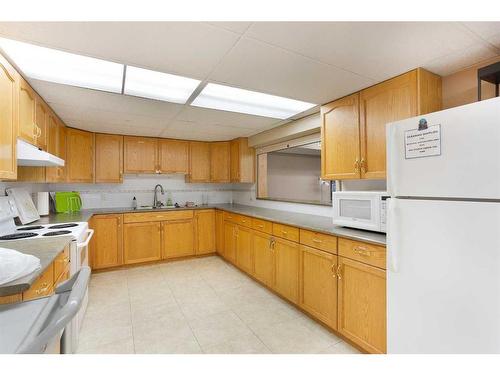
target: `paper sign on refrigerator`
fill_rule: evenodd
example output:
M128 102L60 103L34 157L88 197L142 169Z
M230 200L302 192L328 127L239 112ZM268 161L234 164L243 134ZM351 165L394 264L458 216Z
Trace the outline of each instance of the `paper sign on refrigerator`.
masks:
M405 131L405 158L408 159L442 155L441 154L441 127L439 123L438 125L429 126L424 129L414 129Z

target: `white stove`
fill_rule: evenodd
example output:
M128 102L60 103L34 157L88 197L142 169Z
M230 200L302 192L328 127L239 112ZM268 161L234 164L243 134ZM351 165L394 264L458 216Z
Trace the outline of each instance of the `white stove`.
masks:
M88 228L88 222L55 223L53 224L41 224L33 223L28 225L16 226L14 218L19 215L14 200L8 196L0 197L0 241L5 241L48 238L64 236L70 236L72 240L70 244L70 278L84 266L88 266L88 244L93 235L94 231ZM87 292L79 312L71 324L71 347L66 348L66 352L71 351L76 351L78 340L78 335L80 331L88 302L88 292Z

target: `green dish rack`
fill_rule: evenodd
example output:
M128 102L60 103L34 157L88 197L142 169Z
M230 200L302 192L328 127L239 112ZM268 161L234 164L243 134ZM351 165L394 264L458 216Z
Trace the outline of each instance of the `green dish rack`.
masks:
M77 212L81 210L82 205L82 201L79 192L55 192L55 208L57 213Z

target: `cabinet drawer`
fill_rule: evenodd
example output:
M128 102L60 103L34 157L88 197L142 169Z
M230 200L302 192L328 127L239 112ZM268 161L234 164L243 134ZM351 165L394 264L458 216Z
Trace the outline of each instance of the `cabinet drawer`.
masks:
M256 230L264 232L270 234L272 234L272 222L271 222L264 220L253 218L252 219L252 228Z
M241 215L240 215L233 213L228 212L224 212L224 220L236 223L239 223L239 219Z
M158 221L175 220L179 220L193 218L193 210L185 210L181 211L161 212L128 213L124 215L124 223L132 223L149 222Z
M329 235L302 229L300 229L300 243L308 246L322 250L328 252L332 254L337 254L337 237Z
M246 216L238 215L236 219L238 224L246 227L251 228L252 223L252 219L251 218Z
M38 298L46 296L51 294L53 290L54 278L53 280L54 274L54 265L52 262L47 268L41 275L33 284L27 291L23 292L23 300L29 300Z
M343 238L338 238L338 251L339 255L377 267L386 269L386 248L382 246L379 246Z
M296 242L300 241L299 240L299 229L295 227L285 225L276 223L273 223L272 227L273 233L275 236L287 239Z
M69 246L67 246L56 258L54 261L54 275L53 279L58 280L61 275L65 272L69 265Z

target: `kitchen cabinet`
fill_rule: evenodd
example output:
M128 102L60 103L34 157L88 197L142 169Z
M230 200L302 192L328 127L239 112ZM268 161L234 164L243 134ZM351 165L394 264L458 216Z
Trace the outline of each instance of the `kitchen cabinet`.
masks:
M159 169L160 173L176 173L189 174L189 141L184 141L169 139L159 139L158 141Z
M210 155L211 159L210 174L210 181L218 183L230 183L230 142L211 142L210 145Z
M142 137L128 136L124 136L124 173L158 173L159 171L157 151L157 139L155 138Z
M1 129L0 136L0 170L0 180L13 180L17 179L17 156L16 151L17 135L19 123L19 98L18 94L19 76L13 67L0 54L0 104L0 125Z
M324 323L333 329L337 329L337 276L336 272L337 266L337 256L330 253L312 248L301 244L300 249L300 295L299 306Z
M252 247L254 258L254 277L256 278L270 288L274 288L274 269L275 265L274 256L274 238L268 234L256 231L253 231L252 242Z
M107 134L101 134L95 133L95 183L119 183L123 182L123 136Z
M255 180L254 176L255 174L255 150L248 146L248 138L238 138L230 141L230 181L237 183L253 183Z
M49 111L47 120L48 134L48 152L53 154L64 160L65 160L65 166L59 167L45 167L46 178L46 182L66 182L66 172L68 163L66 155L66 128L63 122L50 110Z
M275 290L284 297L294 303L298 305L299 295L299 244L291 241L279 238L275 238L273 248L275 257Z
M249 274L253 276L253 263L252 236L252 230L248 228L241 226L237 226L236 239L236 265L243 270Z
M386 353L386 271L354 260L339 256L337 273L338 277L338 331L352 341L371 353Z
M216 221L215 210L211 209L209 210L196 210L194 214L195 220L195 224L196 254L207 254L215 252L216 248L216 232L215 234Z
M228 221L224 221L224 254L225 258L233 263L237 262L236 261L236 237L237 225Z
M97 215L92 218L90 226L94 231L94 235L91 241L91 245L90 249L93 269L100 269L119 266L123 264L123 228L122 223L123 219L123 215L119 214L109 214L105 215Z
M94 179L94 133L71 128L67 128L66 133L66 160L67 164L66 168L67 174L67 182L93 183Z
M219 255L224 256L224 218L223 211L217 210L216 209L215 216L216 223L215 226L215 232L216 250Z
M321 107L322 158L322 179L386 179L386 138L385 127L387 123L439 110L441 109L441 78L436 75L419 68L363 90L359 92L325 105Z
M36 142L35 145L43 150L47 151L47 124L49 109L47 105L39 95L35 93L35 126L37 130L38 134L36 138Z
M210 182L211 173L210 170L211 165L210 156L210 143L206 142L189 142L190 149L189 164L189 173L186 178L187 182L196 183L201 183Z
M57 182L65 182L67 179L68 166L67 155L68 155L67 148L67 129L65 125L61 120L56 117L58 137L57 135L58 147L57 156L65 161L65 166L57 167L56 175L57 177Z
M124 250L124 264L131 264L161 260L161 222L142 222L140 223L128 223L124 224L123 242Z
M18 137L31 144L36 145L38 137L41 131L36 124L35 117L36 107L35 103L36 99L36 93L31 87L23 78L19 76L19 118Z
M165 221L161 223L162 229L162 258L164 259L181 257L195 254L194 235L194 221L192 217L188 219Z
M27 291L23 292L22 297L23 301L26 301L41 298L52 294L54 285L54 265L55 264L51 263L31 286Z

